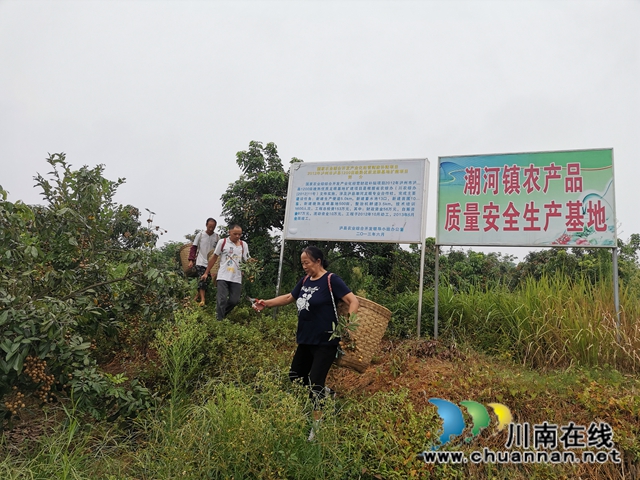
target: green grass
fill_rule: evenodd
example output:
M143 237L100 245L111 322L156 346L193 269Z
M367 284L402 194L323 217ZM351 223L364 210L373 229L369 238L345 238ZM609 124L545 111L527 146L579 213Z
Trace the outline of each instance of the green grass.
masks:
M329 402L316 442L307 442L311 408L305 390L288 385L285 371L261 372L249 385L212 380L198 388L187 401L167 401L158 409L138 419L128 435L108 428L106 424L91 424L72 414L27 448L11 449L5 443L0 450L0 476L12 479L59 478L63 479L256 478L328 479L423 478L535 479L550 478L630 478L621 467L610 464L599 466L542 465L504 466L487 464L474 466L426 465L416 458L417 453L430 448L430 440L440 435L441 425L433 409L423 410L415 407L406 388L370 394L363 393ZM510 406L518 421L568 423L587 424L597 418L603 418L613 424L617 447L624 451L626 471L640 463L638 443L638 380L612 371L585 369L542 373L466 351L465 362L456 362L450 376L439 376L436 382L448 385L451 401L469 397L485 403L498 400ZM502 444L490 428L472 444L456 443L451 447L467 452L484 447L497 448Z
M418 478L540 479L547 478L632 478L640 463L640 382L631 374L637 371L638 337L634 325L633 299L623 292L623 323L618 344L607 287L590 287L583 283L544 279L513 294L499 290L461 294L442 289L443 336L453 336L471 346L446 369L432 374L433 364L425 364L412 391L404 387L367 393L361 390L327 404L316 442L307 442L312 407L304 389L288 382L287 372L294 346L295 312L286 309L277 320L239 307L229 319L219 323L205 311L184 311L157 333L156 347L162 363L162 394L155 409L119 427L93 422L71 410L62 413L63 421L48 421L46 433L19 444L6 432L0 445L0 479L72 479L247 478L335 479ZM430 447L442 428L434 408L415 401L416 388L456 401L468 398L483 402L499 401L509 405L519 421L587 424L602 418L614 427L616 446L623 451L625 466L514 465L426 465L415 456ZM389 380L403 385L410 374L407 350L397 341L396 350L388 355L400 364L377 364L381 387ZM457 443L455 447L467 452L482 446L499 446L498 438L488 431L473 444ZM410 304L408 296L397 300Z
M595 285L583 280L572 280L559 276L550 278L544 277L538 281L531 280L514 292L501 288L484 291L472 289L468 292L456 293L446 288L442 290L439 308L443 335L466 341L483 351L500 356L509 356L535 368L561 368L576 364L586 366L609 366L624 372L640 373L640 303L631 289L622 286L620 290L620 324L618 328L611 284L603 283Z

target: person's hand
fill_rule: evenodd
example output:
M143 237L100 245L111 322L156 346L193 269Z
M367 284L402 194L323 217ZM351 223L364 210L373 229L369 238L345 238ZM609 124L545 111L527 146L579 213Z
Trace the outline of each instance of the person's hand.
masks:
M266 307L266 304L264 300L256 299L255 302L253 302L252 306L255 311L260 312Z
M201 280L204 281L206 281L208 276L210 275L208 274L210 273L206 272L201 276Z
M194 266L194 262L193 260L189 260L189 268L192 268Z

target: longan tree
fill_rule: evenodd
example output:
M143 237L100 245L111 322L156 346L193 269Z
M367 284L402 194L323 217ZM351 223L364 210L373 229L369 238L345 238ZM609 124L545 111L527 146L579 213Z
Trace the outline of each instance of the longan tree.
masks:
M42 191L44 205L32 206L7 200L7 193L0 187L0 397L0 414L8 418L18 413L15 408L31 402L44 403L73 392L78 407L85 407L97 417L129 412L143 396L145 390L134 381L124 385L122 377L115 383L98 368L97 353L107 362L112 352L125 349L124 341L133 340L138 349L149 343L157 323L169 319L186 293L186 283L175 273L160 266L154 247L157 236L151 228L140 224L138 208L116 204L113 197L124 180L111 181L104 178L102 165L74 170L66 161L64 154L53 154L46 160L52 169L47 176L36 175L36 184Z

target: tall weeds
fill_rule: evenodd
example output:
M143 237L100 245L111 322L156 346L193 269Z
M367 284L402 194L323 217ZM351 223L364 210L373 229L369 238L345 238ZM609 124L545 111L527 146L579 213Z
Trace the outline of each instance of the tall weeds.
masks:
M4 440L0 442L0 478L21 480L34 479L85 480L94 479L105 479L112 480L130 478L122 472L128 468L128 452L131 447L130 439L118 432L116 427L105 422L97 424L88 423L78 416L75 409L62 408L66 417L59 416L52 420L57 422L47 434L33 439L25 439L18 452L3 448ZM44 423L50 423L49 419L45 419Z
M584 279L570 279L560 275L552 277L543 277L538 281L531 279L514 293L503 287L485 291L473 289L466 293L451 294L446 288L440 301L440 312L449 334L461 337L478 347L492 353L513 356L525 364L539 368L568 366L574 363L587 366L609 366L627 372L640 372L640 303L631 290L623 285L620 289L620 326L617 319L611 282L602 282L595 285Z

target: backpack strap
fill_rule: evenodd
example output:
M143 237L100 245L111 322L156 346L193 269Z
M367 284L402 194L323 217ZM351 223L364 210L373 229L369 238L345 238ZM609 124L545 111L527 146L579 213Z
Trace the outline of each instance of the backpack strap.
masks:
M244 252L245 242L241 240L241 258L244 259ZM223 242L221 248L221 254L226 244L227 238L226 236L224 239L223 237Z

